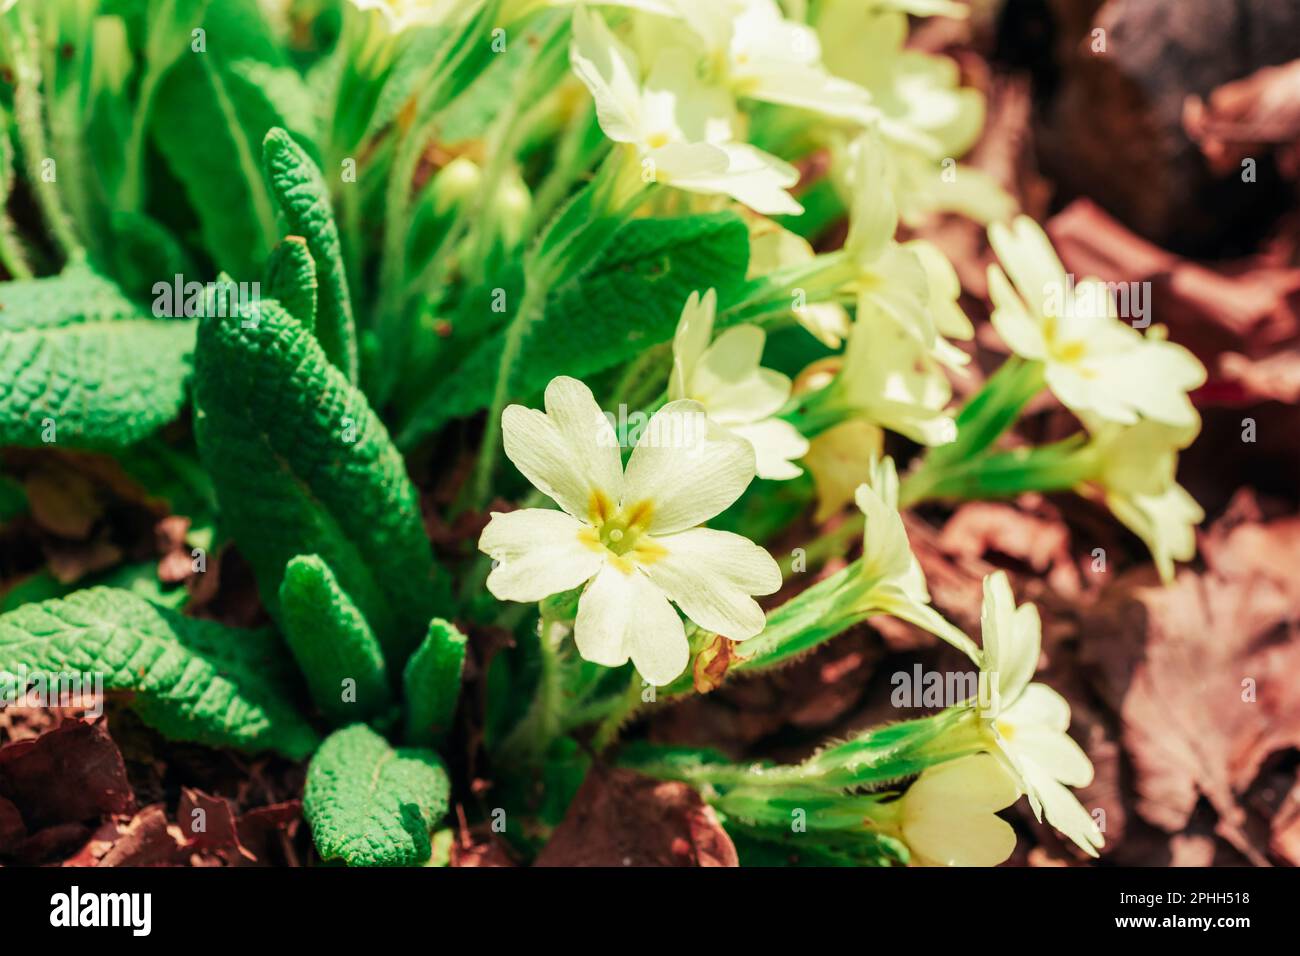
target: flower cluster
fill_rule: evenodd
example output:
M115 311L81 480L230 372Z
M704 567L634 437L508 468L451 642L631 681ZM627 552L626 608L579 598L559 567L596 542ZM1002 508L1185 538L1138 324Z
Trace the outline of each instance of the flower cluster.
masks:
M729 674L775 668L876 614L905 620L960 649L976 667L989 699L966 700L891 736L875 732L826 748L800 766L742 770L723 763L641 759L646 770L695 782L728 820L771 838L774 822L802 799L812 807L826 847L898 859L945 864L994 864L1010 856L1015 834L996 814L1024 795L1032 809L1091 855L1103 844L1099 828L1071 791L1092 781L1091 764L1067 732L1070 708L1055 690L1035 681L1041 638L1036 609L1016 606L1005 574L986 579L980 644L935 610L901 512L918 501L1069 490L1101 500L1148 544L1164 577L1192 553L1200 509L1175 481L1176 453L1194 438L1199 423L1188 394L1205 380L1201 364L1156 326L1143 332L1122 320L1104 283L1068 276L1044 232L986 177L954 162L978 137L984 105L946 59L906 49L907 14L963 15L960 4L822 2L809 20L773 0L629 2L571 6L568 62L611 149L594 178L575 241L542 239L529 272L530 308L582 266L576 250L607 245L619 227L641 216L740 208L750 238L747 286L699 286L672 306L676 334L629 365L612 399L635 395L648 424L625 448L586 384L561 375L546 388L545 410L499 405L502 449L538 492L560 508L493 512L478 545L493 561L486 588L503 601L542 602L543 646L560 655L569 632L580 660L612 669L631 661L641 681L670 695L713 688ZM899 233L942 209L989 224L992 325L1012 355L965 403L954 405L953 379L970 375L974 326L963 310L957 273L937 246ZM784 578L748 508L786 499L812 506L816 522L856 509L815 545L818 560L846 553L860 533L862 555L765 612L755 600L781 590ZM999 449L999 439L1044 387L1084 424L1077 436L1042 448ZM813 202L848 221L842 244L813 243L822 230L802 225ZM604 711L602 745L640 704L633 692ZM902 439L922 449L901 479L886 451ZM510 328L526 334L527 315Z

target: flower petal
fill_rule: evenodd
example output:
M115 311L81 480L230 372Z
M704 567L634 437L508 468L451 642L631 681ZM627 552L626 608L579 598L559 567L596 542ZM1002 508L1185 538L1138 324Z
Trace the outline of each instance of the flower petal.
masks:
M1014 849L1016 838L1012 828L994 814L1014 803L1021 793L1015 779L991 754L977 754L928 768L912 785L903 796L902 830L909 847L923 862L951 866L994 866L1004 861Z
M993 678L999 701L1008 708L1022 696L1038 667L1041 648L1041 626L1036 607L1030 603L1017 608L1006 572L999 571L983 578L984 594L981 616L983 647L983 669Z
M808 441L793 425L781 419L771 418L756 423L730 426L732 432L748 441L754 449L756 457L756 472L758 477L769 480L790 480L802 474L802 469L793 462L808 453L810 446Z
M564 512L545 509L525 509L506 513L494 512L478 543L479 549L498 562L487 578L487 589L500 600L531 602L578 587L597 573L604 561L601 551L583 544L579 536L587 526Z
M647 501L652 509L648 530L654 534L670 534L696 526L720 513L738 498L755 476L755 455L751 445L708 418L699 402L677 401L665 405L648 422L628 462L622 499L625 509Z
M635 568L623 569L608 563L596 576L580 598L574 633L576 646L583 659L610 667L620 666L630 658L645 681L660 686L669 683L685 669L689 660L689 647L682 622L662 592L645 575Z
M611 140L626 143L639 143L642 137L641 94L639 74L640 68L634 53L615 37L599 14L579 5L573 12L573 40L570 50L570 61L574 72L590 91L595 102L599 126Z
M670 386L670 398L675 400L689 397L689 392L696 368L708 348L712 333L716 304L716 291L710 288L702 298L697 290L692 292L682 310L673 340L673 352L674 364Z
M765 627L765 614L751 596L772 594L781 586L781 574L776 562L767 551L740 535L716 530L699 528L653 539L668 553L645 567L646 574L698 625L737 642L756 635Z
M1042 329L1037 320L1031 315L1002 270L995 264L990 264L987 271L989 297L994 306L991 320L1000 337L1017 355L1030 360L1044 360L1047 355L1047 346Z
M546 413L514 404L506 408L502 416L504 452L530 482L570 514L579 518L587 517L597 496L603 496L612 505L619 500L623 483L619 444L612 425L596 403L589 388L577 379L562 376L552 379L545 394Z

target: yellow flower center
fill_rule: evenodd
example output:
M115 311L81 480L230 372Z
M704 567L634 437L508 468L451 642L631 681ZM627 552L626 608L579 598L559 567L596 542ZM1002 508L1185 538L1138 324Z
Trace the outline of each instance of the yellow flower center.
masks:
M670 140L670 136L664 132L655 132L648 135L646 141L647 146L652 149L658 149L669 144Z
M1008 742L1012 741L1015 735L1015 729L1013 725L1005 721L1000 720L995 722L996 729L1003 740Z
M646 533L653 513L653 504L649 501L641 501L630 506L618 507L601 491L595 489L591 494L588 511L588 525L579 534L579 540L589 548L608 553L611 564L625 573L630 573L634 564L647 565L662 558L667 552Z

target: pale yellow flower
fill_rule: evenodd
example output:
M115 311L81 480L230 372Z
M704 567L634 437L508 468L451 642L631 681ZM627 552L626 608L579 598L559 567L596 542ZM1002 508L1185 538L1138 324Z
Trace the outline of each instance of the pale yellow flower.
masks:
M877 117L868 93L858 85L832 75L821 63L821 43L815 30L803 23L786 19L777 0L672 0L683 20L691 27L702 47L696 60L710 66L721 84L739 97L806 110L832 118L866 125Z
M1195 556L1195 527L1206 518L1203 509L1175 480L1178 451L1189 446L1199 432L1199 417L1190 425L1172 426L1145 419L1131 426L1118 425L1083 415L1084 422L1092 436L1090 447L1101 461L1096 477L1078 490L1083 494L1101 498L1114 516L1144 541L1152 555L1163 582L1173 581L1175 561L1187 561Z
M803 462L813 477L818 502L813 521L819 524L838 512L847 504L854 501L857 487L869 476L872 463L882 455L884 431L862 418L854 418L834 426L812 438Z
M886 458L873 464L869 481L859 486L856 492L856 501L864 516L863 553L855 580L845 588L845 598L851 606L861 611L888 614L914 624L948 642L975 660L979 658L978 650L970 638L940 615L930 604L930 597L922 568L911 549L904 524L898 510L898 480L892 459Z
M954 420L946 411L952 396L951 384L925 347L905 329L866 307L861 306L847 345L842 369L834 384L838 401L869 421L926 445L940 445L952 442L957 435Z
M600 126L611 140L634 147L645 179L694 193L729 196L759 212L798 214L803 208L785 191L799 180L797 170L777 158L733 138L734 104L725 90L703 84L684 49L663 48L643 83L639 57L613 34L600 15L580 5L574 9L570 60L574 72L593 94Z
M1030 603L1017 608L1006 573L999 571L985 578L982 617L983 644L981 673L990 701L979 709L979 721L993 751L1016 776L1038 820L1045 815L1049 823L1093 857L1105 841L1096 823L1069 788L1089 786L1094 774L1089 758L1067 733L1071 708L1062 696L1044 684L1031 682L1038 665L1041 648L1041 626L1036 608Z
M1021 796L1016 780L996 758L985 752L939 764L926 770L911 784L900 799L899 830L910 851L913 865L991 867L1004 862L1014 851L1016 840L1013 828L995 814L1013 804Z
M766 617L752 596L773 593L781 584L780 568L767 552L740 535L697 527L732 504L755 477L753 447L708 419L702 406L692 401L669 402L651 418L624 469L614 429L583 382L557 376L546 389L544 412L512 404L502 414L503 450L529 481L564 510L529 509L493 514L478 544L496 562L486 586L498 599L531 602L583 586L573 633L579 654L595 663L616 668L630 658L643 678L656 685L668 684L686 668L690 653L683 625L670 600L698 625L735 641L753 637L763 629Z
M457 10L457 0L348 0L352 5L361 11L374 12L380 15L382 22L389 32L396 34L413 27L438 24L442 22Z
M711 419L751 444L755 452L757 477L779 480L795 478L803 471L793 463L808 451L808 441L789 423L773 416L788 400L793 385L786 375L760 366L766 335L757 325L741 325L728 328L714 340L712 334L716 309L716 292L712 288L702 297L693 291L683 309L673 342L674 365L669 388L670 400L688 399L699 402Z
M1060 401L1070 409L1124 424L1136 423L1139 415L1175 426L1194 422L1196 414L1186 393L1205 382L1205 369L1189 351L1165 340L1158 331L1145 336L1119 319L1108 289L1100 280L1088 279L1075 283L1065 270L1041 227L1027 216L1019 216L1009 227L995 223L989 230L989 240L1012 280L996 264L989 267L989 293L994 305L992 321L1002 339L1019 357L1044 363L1046 382Z

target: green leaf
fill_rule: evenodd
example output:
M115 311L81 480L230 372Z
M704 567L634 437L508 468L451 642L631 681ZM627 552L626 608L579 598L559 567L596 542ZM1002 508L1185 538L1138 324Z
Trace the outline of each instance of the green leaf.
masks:
M263 163L268 183L288 223L290 232L305 239L319 274L319 292L315 333L329 359L354 383L357 377L357 348L355 324L338 232L330 205L329 193L318 167L283 129L271 129L266 136L263 145Z
M221 0L210 5L203 19L206 48L202 53L186 48L158 86L150 119L153 140L184 188L198 217L204 241L212 258L228 271L242 278L258 274L278 236L274 203L260 169L261 142L270 128L290 125L270 92L256 81L246 61L260 62L272 68L288 66L254 0Z
M265 604L278 617L280 584L286 564L300 553L316 554L326 562L374 631L392 669L400 668L421 638L434 611L449 603L447 579L434 566L415 491L406 473L404 461L365 398L325 356L318 341L276 301L267 299L254 307L239 302L224 319L210 309L200 323L196 353L196 432L201 458L216 488L223 523L253 567Z
M27 605L0 616L0 672L102 674L104 690L130 693L130 706L150 725L169 738L253 752L270 748L298 760L312 751L318 741L314 730L292 709L292 669L275 634L267 630L238 630L165 610L125 590L97 586L62 598Z
M623 227L592 268L559 289L548 301L544 317L525 339L508 392L519 397L540 393L551 378L561 373L583 378L601 371L671 338L689 293L714 287L724 305L743 284L748 261L748 231L739 216L726 212L681 218L634 220ZM502 336L497 334L478 347L455 375L446 379L412 415L398 436L403 447L410 447L452 418L468 415L489 405L492 398L502 346Z
M459 697L467 643L466 637L452 624L442 619L433 619L423 642L407 663L403 678L406 713L406 740L413 745L435 746L449 729Z
M391 699L382 651L364 617L338 583L334 574L317 555L295 557L287 566L279 595L285 638L306 679L313 698L320 710L334 723L345 723L375 716L388 707ZM344 701L343 690L345 680L353 680L355 693L352 701Z
M303 799L304 814L312 830L316 848L325 861L339 860L353 866L393 866L418 865L431 857L431 832L448 809L449 777L435 753L427 750L391 748L383 738L362 724L334 732L320 747L309 766Z
M304 238L291 235L275 247L268 262L264 282L268 296L281 302L288 312L306 328L314 333L316 328L318 282L315 262Z
M184 404L195 331L194 321L151 318L142 312L111 283L77 264L55 278L11 282L0 285L0 444L36 446L52 442L68 448L120 449L140 440L175 418Z

